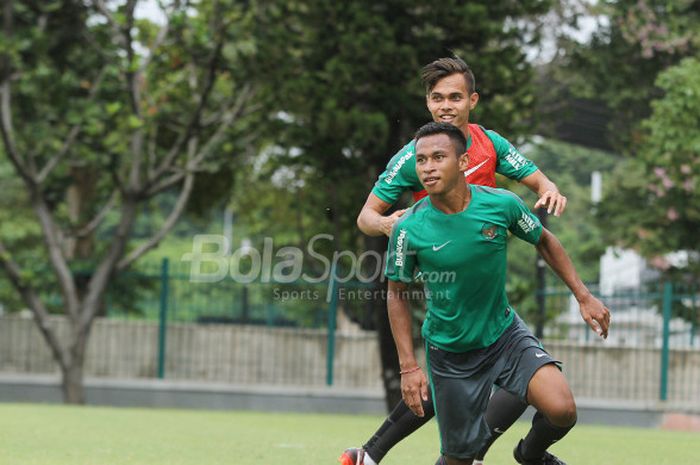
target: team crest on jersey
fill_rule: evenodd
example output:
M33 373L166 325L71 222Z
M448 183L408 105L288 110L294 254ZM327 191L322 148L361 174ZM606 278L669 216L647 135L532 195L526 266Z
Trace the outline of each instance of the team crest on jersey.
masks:
M488 240L493 240L498 234L498 226L493 224L492 224L487 223L482 226L481 232L483 237Z

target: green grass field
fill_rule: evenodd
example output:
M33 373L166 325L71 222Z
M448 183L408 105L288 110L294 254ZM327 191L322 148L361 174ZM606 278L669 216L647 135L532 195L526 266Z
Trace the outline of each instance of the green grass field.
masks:
M327 465L335 464L338 455L346 447L360 444L379 424L381 417L367 416L255 413L250 412L73 407L46 405L0 404L0 465L9 465ZM671 432L645 429L599 427L580 425L552 450L573 465L696 465L700 463L700 434ZM438 446L436 425L432 422L393 450L382 463L386 465L433 465ZM517 439L529 426L522 422L516 424L493 448L486 461L490 465L514 464L510 451Z

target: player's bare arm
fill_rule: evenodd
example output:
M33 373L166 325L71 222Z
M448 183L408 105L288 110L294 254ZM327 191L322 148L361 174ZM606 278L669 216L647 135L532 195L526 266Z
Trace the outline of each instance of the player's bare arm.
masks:
M385 216L384 214L392 205L382 200L374 194L370 193L357 218L357 225L362 232L370 236L379 236L383 234L389 236L394 223L406 210L399 210L389 215Z
M401 374L401 388L402 396L408 407L417 415L421 417L424 415L422 400L428 400L428 383L425 375L415 359L412 336L412 323L407 294L408 286L404 283L389 280L388 286L387 307L391 327L397 349Z
M520 182L537 194L539 198L535 205L535 209L543 207L547 208L548 213L557 216L561 215L565 210L567 203L567 198L560 193L555 183L550 180L540 169L523 178Z
M591 328L603 338L607 338L611 317L609 309L598 299L591 294L578 275L567 253L557 238L544 227L536 248L542 257L564 282L572 292L579 304L582 317Z

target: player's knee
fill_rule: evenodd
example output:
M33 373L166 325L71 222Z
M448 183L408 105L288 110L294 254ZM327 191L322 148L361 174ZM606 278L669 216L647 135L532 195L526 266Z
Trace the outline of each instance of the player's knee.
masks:
M566 404L563 412L562 419L564 424L561 426L571 426L576 423L577 419L577 409L573 399Z
M555 408L550 412L549 421L553 424L560 427L569 427L576 423L577 419L577 409L573 397L567 397L559 400L556 404Z

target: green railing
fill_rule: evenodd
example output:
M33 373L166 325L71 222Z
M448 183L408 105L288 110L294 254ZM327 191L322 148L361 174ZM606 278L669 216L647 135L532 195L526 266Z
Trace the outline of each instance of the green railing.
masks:
M612 322L608 339L603 342L584 324L578 312L578 307L568 291L549 289L540 294L545 297L545 314L546 320L544 340L556 355L557 350L565 354L573 376L579 371L586 373L587 379L580 380L584 391L595 392L595 386L604 386L618 398L632 400L649 400L651 391L656 399L663 401L681 401L688 398L700 403L695 386L700 385L700 340L698 336L700 289L694 286L667 282L651 283L642 289L636 289L599 296L612 311ZM584 364L600 363L602 368L592 368ZM599 351L597 362L591 351ZM576 351L569 351L570 345Z
M381 388L379 352L375 333L358 329L372 322L371 297L358 295L369 290L363 283L332 280L311 284L303 281L284 283L240 283L228 276L215 282L198 282L191 280L189 264L167 259L160 262L139 264L138 268L120 275L110 288L103 311L92 332L85 372L90 376L159 378L222 382ZM689 285L661 283L601 297L613 314L609 340L601 341L583 322L569 292L552 288L540 293L545 324L543 341L548 349L565 363L563 367L577 396L599 399L673 403L700 411L700 318L698 289ZM17 314L0 318L0 371L45 373L57 370L33 322ZM67 322L59 317L53 323L59 333L68 334ZM530 325L537 320L537 314L523 316ZM414 311L420 320L420 303Z
M166 339L170 326L186 323L205 325L232 325L275 328L293 328L318 331L315 337L325 341L325 384L334 385L336 363L338 294L344 290L361 288L366 286L359 282L339 283L333 280L314 284L304 282L243 284L227 278L211 283L192 282L187 263L172 263L165 259L159 265L147 264L122 278L131 281L137 276L139 283L136 300L132 302L132 312L122 306L107 307L110 318L136 318L144 320L158 320L157 377L167 377L168 343ZM626 384L640 386L635 392L613 387L607 390L625 398L645 398L650 390L656 392L655 398L663 401L683 397L683 390L692 385L700 385L700 367L692 369L694 361L690 355L700 352L698 298L698 289L691 286L667 283L656 283L642 288L600 296L613 313L610 337L603 343L583 322L568 290L550 289L537 295L542 297L545 325L544 340L555 348L564 343L575 349L568 357L573 368L586 362L583 354L593 349L628 355L629 380L639 380ZM596 386L605 386L606 369L596 376L585 376L584 392L596 392ZM669 370L672 360L690 364L688 370ZM344 299L342 305L353 306L352 299ZM363 309L345 309L356 315ZM611 363L599 354L600 363ZM585 371L581 365L577 371Z
M333 269L328 280L318 283L310 283L301 281L286 283L239 283L228 276L213 282L198 282L191 279L189 264L171 261L165 257L160 264L150 263L141 264L138 269L122 274L107 297L106 314L110 319L121 320L158 321L158 335L156 372L159 378L167 378L168 356L168 330L176 325L193 324L213 326L220 325L237 325L243 327L290 328L321 331L326 341L325 353L326 385L333 385L336 345L336 330L338 306L338 295L341 290L365 288L365 284L354 281L341 283L331 277L337 275ZM123 295L125 287L130 287L130 301ZM352 306L352 302L344 301L345 306Z

